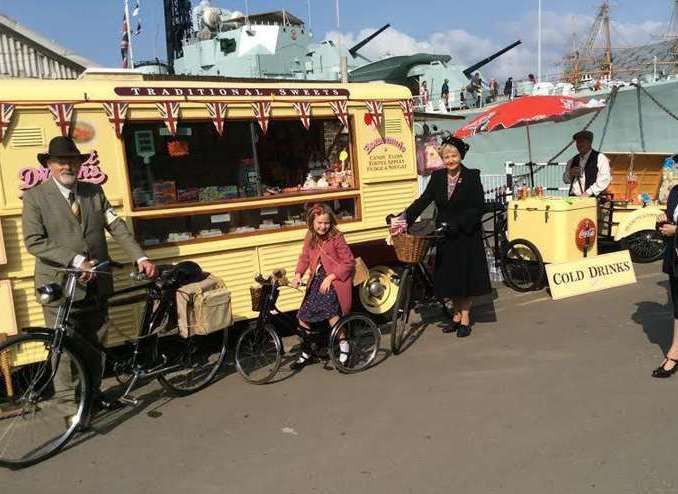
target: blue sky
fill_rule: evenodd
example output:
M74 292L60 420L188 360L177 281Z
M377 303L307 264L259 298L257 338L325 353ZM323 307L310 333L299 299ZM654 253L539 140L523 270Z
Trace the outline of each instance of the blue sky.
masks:
M372 56L420 51L447 51L464 63L486 56L487 52L519 38L525 40L524 48L494 69L503 73L532 70L536 28L535 23L537 0L485 0L480 8L473 8L477 3L460 0L430 0L421 3L402 0L341 0L341 33L351 41L389 21L393 26L390 36L382 41L381 46L372 47ZM122 0L0 0L0 12L16 20L101 65L118 66L120 61L119 48ZM599 1L595 0L543 0L545 61L548 66L572 43L572 31L577 32L581 38L592 21ZM617 0L612 2L612 12L616 21L615 36L625 45L650 41L661 33L662 23L667 23L671 10L672 0ZM146 59L165 56L163 25L162 0L141 0L141 16L144 32L135 41L135 59ZM336 31L335 2L331 0L311 0L312 14L312 27L317 39L323 39L328 32ZM249 12L276 10L283 8L306 20L307 0L249 0ZM214 5L235 10L245 10L245 0L227 1L213 0ZM413 5L423 5L425 9L413 10Z

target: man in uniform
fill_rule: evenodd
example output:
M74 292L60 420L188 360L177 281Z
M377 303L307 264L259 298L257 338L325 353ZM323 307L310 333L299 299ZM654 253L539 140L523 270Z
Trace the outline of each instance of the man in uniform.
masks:
M101 186L77 180L78 172L87 155L81 154L73 141L65 137L56 137L50 141L48 153L39 153L37 158L42 166L49 168L51 176L47 181L25 192L23 196L23 235L25 245L29 253L36 257L35 268L35 288L48 283L63 283L65 273L58 269L72 267L84 270L75 291L70 323L76 333L96 347L100 346L99 331L107 319L107 298L113 291L112 277L106 273L97 274L92 272L92 268L109 257L105 234L106 229L137 264L139 270L151 278L157 276L157 270L131 235L124 221L117 216L105 196ZM92 371L92 388L99 398L98 403L104 407L108 404L98 395L104 366L101 357L97 352L89 350L84 355ZM70 363L62 361L55 377L55 388L62 389L71 387ZM59 301L43 307L46 324L52 328L57 317Z
M587 196L596 197L607 189L611 181L611 175L609 161L607 157L598 151L592 149L593 137L593 133L587 130L583 130L573 135L574 140L579 154L568 161L563 177L564 182L570 185L569 196Z

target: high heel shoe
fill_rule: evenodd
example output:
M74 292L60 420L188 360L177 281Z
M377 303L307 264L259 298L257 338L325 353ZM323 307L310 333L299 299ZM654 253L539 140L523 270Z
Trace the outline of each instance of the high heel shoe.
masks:
M652 372L652 377L659 378L667 378L671 376L678 371L678 360L672 358L666 357L662 364ZM663 367L668 363L669 360L674 363L672 368L667 370Z
M442 328L442 332L446 334L453 333L453 332L457 331L461 324L461 322L452 320L450 323Z

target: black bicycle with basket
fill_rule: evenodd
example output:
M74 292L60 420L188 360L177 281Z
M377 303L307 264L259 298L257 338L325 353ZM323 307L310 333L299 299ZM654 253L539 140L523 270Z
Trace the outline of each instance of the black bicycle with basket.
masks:
M6 390L0 397L7 405L0 417L0 465L12 468L22 468L49 458L63 448L76 432L89 423L96 391L91 384L93 372L84 355L85 351L105 357L120 383L116 393L106 395L110 399L119 399L123 404L134 405L139 401L130 394L138 382L155 377L165 390L174 395L186 395L204 388L214 379L226 356L227 327L198 329L182 336L177 329L177 291L207 276L196 263L186 262L175 265L158 266L160 275L155 280L145 280L137 273L132 274L133 279L141 283L115 292L112 297L142 292L110 302L111 306L145 302L136 339L120 351L114 352L102 346L95 347L72 330L69 318L73 305L75 288L82 271L74 268L65 270L65 285L49 284L38 288L40 303L62 302L53 328L29 327L0 345L0 390ZM71 371L70 384L55 386L57 370L62 362L69 362ZM121 264L105 261L94 267L93 272L98 276L110 276L107 265L120 268ZM216 294L220 299L216 303L227 303L228 294L222 290ZM205 316L214 318L207 308Z

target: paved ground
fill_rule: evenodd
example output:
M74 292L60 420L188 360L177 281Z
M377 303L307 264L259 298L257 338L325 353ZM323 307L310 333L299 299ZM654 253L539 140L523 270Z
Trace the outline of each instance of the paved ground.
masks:
M0 471L2 493L171 493L178 492L258 494L265 493L528 493L678 493L678 428L673 421L678 415L678 377L664 381L650 379L650 371L658 363L670 337L670 318L665 279L657 265L638 267L639 284L555 303L543 294L518 295L501 287L498 300L478 312L473 335L465 340L442 334L434 324L427 325L421 337L402 356L385 358L381 364L361 375L345 376L316 366L275 384L259 387L245 384L235 375L228 375L203 392L188 398L169 400L153 384L141 391L145 401L140 407L98 420L95 434L85 437L54 459L21 472Z

